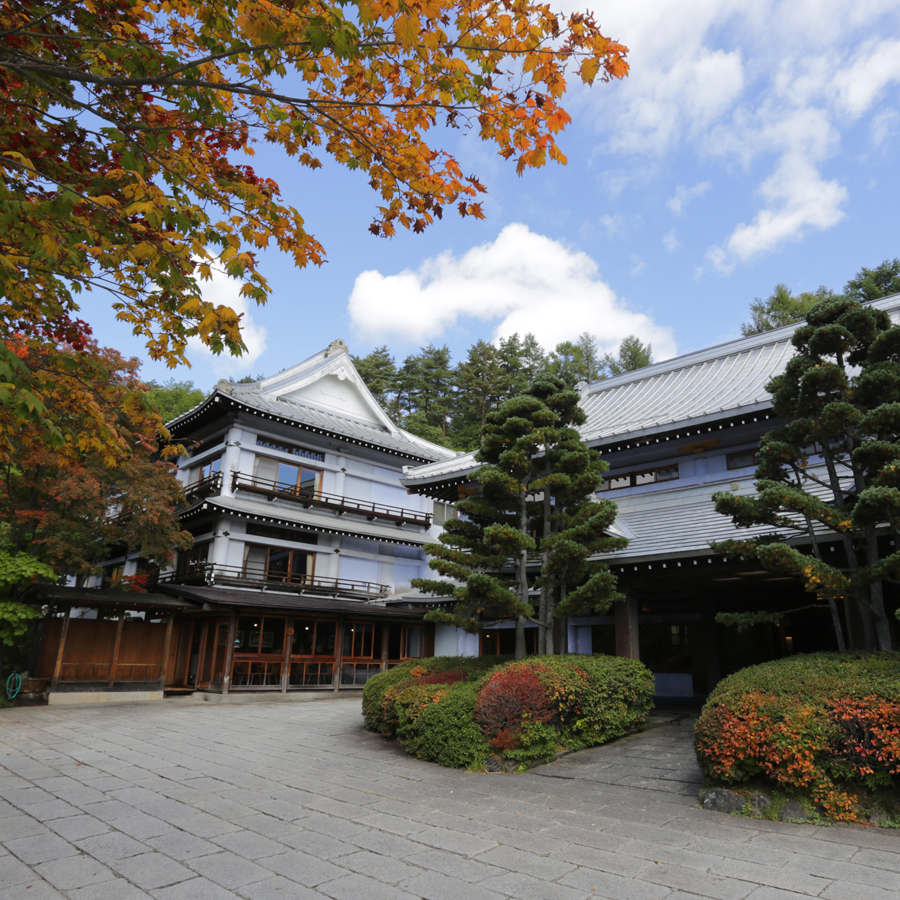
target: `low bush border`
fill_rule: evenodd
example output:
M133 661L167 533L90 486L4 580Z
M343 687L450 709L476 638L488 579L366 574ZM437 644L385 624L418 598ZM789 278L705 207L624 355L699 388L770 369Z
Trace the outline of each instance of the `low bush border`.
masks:
M711 789L725 788L747 797L761 792L786 799L794 813L802 807L814 821L867 822L874 817L880 825L896 822L900 797L900 653L860 653L800 655L747 668L721 681L707 700L694 732L698 760ZM772 815L780 815L780 804L772 800ZM744 785L761 786L756 791Z
M594 746L643 727L652 702L654 683L652 674L638 661L617 657L572 655L530 658L517 662L495 658L438 657L406 663L371 678L363 692L363 713L367 727L397 741L412 755L447 766L492 771L518 771L585 747Z

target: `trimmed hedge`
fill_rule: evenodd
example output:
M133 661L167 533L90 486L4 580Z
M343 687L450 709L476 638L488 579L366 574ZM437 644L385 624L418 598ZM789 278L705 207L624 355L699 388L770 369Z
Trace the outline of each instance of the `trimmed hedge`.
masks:
M652 674L638 661L614 657L575 655L531 658L518 662L499 662L497 658L458 658L442 657L410 662L370 678L363 692L363 712L367 727L401 743L410 754L451 767L483 768L489 755L521 763L546 759L562 751L597 745L643 725L652 703L654 684Z
M826 653L796 656L747 668L721 681L709 697L696 726L695 745L700 766L711 783L727 786L759 777L808 795L830 819L855 822L860 808L855 795L860 790L900 789L900 653Z

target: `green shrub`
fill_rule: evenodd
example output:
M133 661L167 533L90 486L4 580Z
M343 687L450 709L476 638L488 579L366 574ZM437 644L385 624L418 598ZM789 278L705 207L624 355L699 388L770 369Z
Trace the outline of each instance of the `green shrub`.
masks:
M508 725L502 746L495 744L505 758L523 761L546 758L563 749L573 750L601 744L642 726L652 705L654 682L652 673L638 661L620 657L572 655L531 658L506 665L481 679L484 690L492 680L518 670L532 673L542 685L545 696L555 712L549 721L533 716L521 722L519 730ZM496 741L496 732L487 734Z
M409 753L423 760L454 768L482 768L490 751L485 739L472 717L477 693L477 685L467 681L444 686L438 685L416 685L408 688L399 695L396 701L399 721L397 739Z
M723 680L711 694L696 725L695 740L698 759L706 777L713 783L732 784L758 777L805 792L833 819L852 822L856 815L851 789L859 787L869 790L900 787L900 653L820 654L793 657L744 669Z
M397 739L412 755L444 765L478 767L492 751L507 759L524 762L548 758L562 749L576 749L602 743L642 725L651 706L654 687L652 674L636 660L611 657L570 656L534 657L524 661L498 663L497 658L436 658L408 663L371 678L364 689L363 710L367 727Z
M418 660L411 660L370 678L364 687L362 704L365 724L368 729L380 732L386 737L394 737L398 722L394 699L402 689L424 678L430 679L441 674L446 674L456 681L462 674L467 680L477 681L483 674L496 666L500 660L498 656L476 658L468 657L435 657Z

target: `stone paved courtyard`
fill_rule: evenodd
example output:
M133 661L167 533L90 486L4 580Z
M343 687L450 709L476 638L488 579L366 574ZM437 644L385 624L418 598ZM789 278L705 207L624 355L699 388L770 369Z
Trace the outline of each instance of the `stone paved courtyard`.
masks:
M868 828L802 826L729 817L696 809L698 775L690 746L690 724L672 716L648 732L519 775L477 774L443 769L416 760L362 728L359 699L215 704L189 699L153 704L58 708L40 707L0 710L0 900L322 900L588 900L686 900L700 897L721 900L896 900L900 895L900 832Z

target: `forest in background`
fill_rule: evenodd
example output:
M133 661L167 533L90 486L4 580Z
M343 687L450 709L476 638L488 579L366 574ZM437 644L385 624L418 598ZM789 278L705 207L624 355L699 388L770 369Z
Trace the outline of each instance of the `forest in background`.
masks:
M624 338L616 354L600 352L596 336L584 332L575 342L563 342L547 354L532 334L511 336L495 344L480 340L469 348L466 358L454 364L448 347L429 344L398 365L387 346L378 347L366 356L351 357L361 377L395 424L422 438L453 449L467 451L479 446L486 415L507 399L524 392L540 373L558 375L568 386L594 381L645 366L652 361L652 349L633 335ZM202 401L207 393L189 381L170 380L162 384L149 382L149 398L167 423ZM237 383L252 383L261 376L241 378Z

